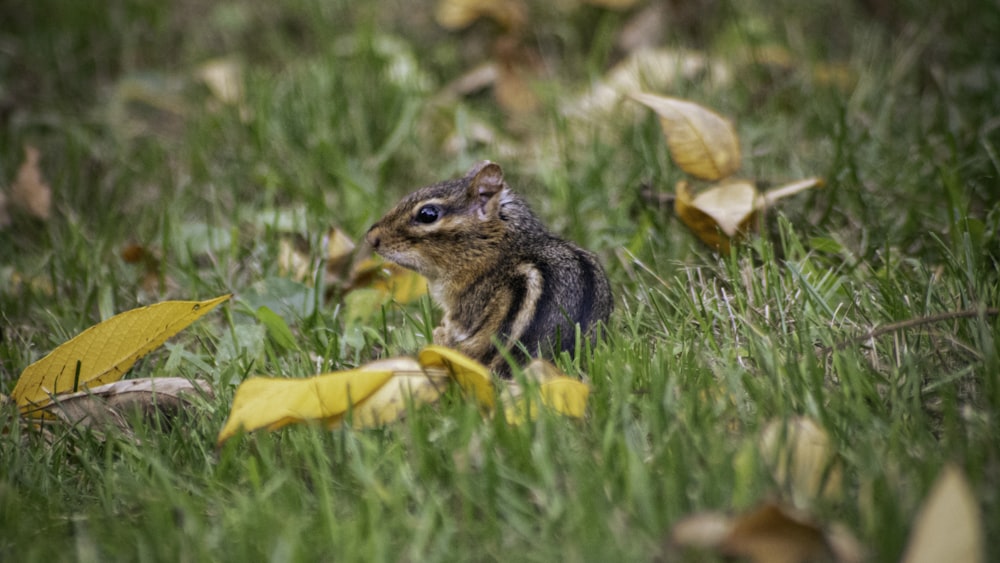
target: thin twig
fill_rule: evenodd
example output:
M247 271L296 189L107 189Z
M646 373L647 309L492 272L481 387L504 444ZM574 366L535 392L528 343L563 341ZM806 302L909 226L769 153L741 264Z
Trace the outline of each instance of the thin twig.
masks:
M644 185L640 192L640 198L647 203L659 205L673 205L676 198L676 194L657 192L647 185Z
M995 316L1000 315L1000 308L985 308L941 313L924 317L915 318L888 324L877 328L865 334L847 339L836 344L832 347L826 349L827 352L834 350L842 350L848 347L885 334L918 326L950 320L983 316Z

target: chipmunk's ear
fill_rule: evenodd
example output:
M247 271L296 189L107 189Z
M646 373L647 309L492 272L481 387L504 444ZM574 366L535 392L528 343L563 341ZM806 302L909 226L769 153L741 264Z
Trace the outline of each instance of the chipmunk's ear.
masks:
M468 195L470 200L474 202L473 206L482 219L496 215L499 209L500 199L499 195L505 187L502 170L500 166L490 161L481 161L472 167L465 177L469 179L468 188Z

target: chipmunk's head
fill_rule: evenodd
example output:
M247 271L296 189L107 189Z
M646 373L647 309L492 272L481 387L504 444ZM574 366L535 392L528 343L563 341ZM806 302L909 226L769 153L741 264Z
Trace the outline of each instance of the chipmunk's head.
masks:
M500 166L490 161L482 161L473 166L463 178L443 182L422 188L406 196L390 211L370 228L366 235L367 242L383 257L402 266L415 270L431 279L444 277L468 264L476 264L481 270L486 262L493 260L502 252L505 235L525 212L530 214L525 204L506 186Z

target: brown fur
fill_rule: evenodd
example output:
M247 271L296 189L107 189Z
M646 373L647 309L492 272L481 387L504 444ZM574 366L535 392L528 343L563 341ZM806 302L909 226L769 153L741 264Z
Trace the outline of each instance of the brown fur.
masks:
M500 166L485 160L475 165L464 177L424 187L408 195L369 229L365 239L385 258L423 274L428 280L432 298L444 310L443 324L434 331L434 343L457 349L501 374L509 376L509 366L494 342L498 342L521 364L529 357L550 357L562 350L575 352L576 326L592 339L597 325L606 321L613 308L608 278L595 255L550 233L533 214L525 201L506 186ZM419 211L428 206L424 211L438 218L431 223Z

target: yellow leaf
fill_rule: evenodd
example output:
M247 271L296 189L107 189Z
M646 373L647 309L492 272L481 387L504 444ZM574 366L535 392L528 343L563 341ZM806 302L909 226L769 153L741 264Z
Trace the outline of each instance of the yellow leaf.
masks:
M710 246L724 253L729 251L730 239L752 228L761 199L754 186L747 182L736 182L719 185L702 192L696 195L691 194L687 181L679 181L676 187L675 213L696 236Z
M368 258L357 264L354 269L349 289L353 290L364 287L369 287L391 296L397 303L406 304L416 300L427 293L427 282L425 278L416 272L377 258Z
M644 93L634 93L630 96L636 101L654 110L659 117L673 159L680 168L687 173L705 180L720 180L731 175L739 168L741 159L739 141L733 126L728 120L701 106L687 101Z
M418 359L403 357L372 362L361 368L302 379L270 378L259 377L245 380L237 390L229 416L216 441L221 444L240 431L274 430L289 424L310 421L322 422L329 427L339 426L350 412L353 426L357 428L380 426L402 418L410 404L427 404L436 401L453 378L485 410L493 410L496 398L489 372L484 366L456 351L439 346L429 346L421 351ZM553 368L539 386L541 404L567 416L583 417L590 388L582 382L566 377ZM508 385L508 420L515 423L531 419L535 413L535 406L528 412L515 384Z
M449 381L448 373L435 373L426 370L413 358L402 357L376 361L359 368L301 379L257 377L246 380L238 388L227 420L217 439L220 444L241 430L249 432L261 429L275 430L289 424L313 421L320 422L331 428L339 427L350 412L353 427L364 428L380 426L399 419L405 414L408 404L429 404L438 398Z
M575 418L583 418L585 412L590 390L589 386L581 381L565 376L542 384L540 391L543 404L561 414Z
M842 492L842 469L828 433L817 423L808 417L797 417L787 421L776 420L769 423L761 434L760 449L765 461L769 466L776 482L790 487L796 505L805 505L820 495L832 501L839 498Z
M955 466L949 465L942 470L915 519L906 551L902 559L902 563L927 563L945 561L960 563L979 563L984 561L984 536L977 501L961 470Z
M465 392L473 396L480 405L487 409L492 409L495 405L495 390L488 369L474 360L454 350L442 346L432 345L424 348L419 354L418 359L420 365L426 369L442 369L447 370Z
M186 301L169 301L125 312L91 327L55 349L51 353L27 367L21 375L11 395L23 414L28 414L51 402L51 396L66 392L72 392L119 380L137 360L232 296L228 294L202 302Z
M585 415L590 386L577 379L568 377L547 360L535 359L524 370L524 377L529 382L538 386L529 385L528 390L537 389L538 397L525 397L525 389L517 382L509 382L502 391L506 407L505 412L506 419L509 424L519 424L537 417L539 403L543 406L563 415L581 419Z
M364 400L388 381L393 375L393 371L386 369L379 371L355 369L299 379L256 377L245 380L237 389L229 415L217 439L220 444L242 430L249 432L263 428L274 430L293 423L308 421L323 421L336 426L352 406Z
M435 12L435 19L439 25L448 30L458 30L469 26L479 18L486 17L494 20L501 26L509 30L520 29L525 24L527 10L522 0L439 0Z
M690 190L689 184L685 181L678 182L674 201L675 213L695 235L707 244L723 252L728 252L730 242L748 233L754 229L762 211L774 205L778 200L824 184L821 178L810 178L788 184L761 194L752 182L745 180L729 180L694 194Z
M393 368L393 377L366 399L354 407L352 423L355 428L377 427L399 419L405 414L408 404L428 404L436 401L450 382L449 374L442 371L426 370L413 358L395 358L397 366ZM382 365L381 361L374 364Z

